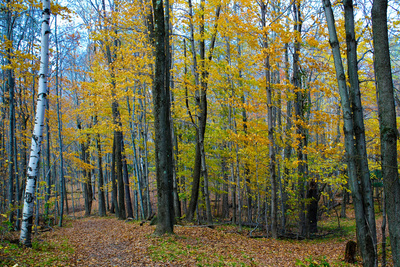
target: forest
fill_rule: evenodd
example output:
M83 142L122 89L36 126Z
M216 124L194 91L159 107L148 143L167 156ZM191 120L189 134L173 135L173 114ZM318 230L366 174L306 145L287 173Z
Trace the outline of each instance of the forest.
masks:
M400 101L400 2L393 0L319 0L70 0L2 0L0 4L1 43L0 140L0 263L11 266L266 266L345 266L356 263L360 266L400 266L400 182L398 172L398 116ZM86 242L102 239L100 248ZM56 254L53 260L46 251Z

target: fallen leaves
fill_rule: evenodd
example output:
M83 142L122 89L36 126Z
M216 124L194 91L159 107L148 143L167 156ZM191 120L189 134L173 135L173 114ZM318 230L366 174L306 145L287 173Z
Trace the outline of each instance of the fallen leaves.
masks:
M160 237L153 236L154 227L147 224L140 226L140 222L127 222L111 218L88 217L83 219L68 221L67 227L61 228L55 228L55 231L45 233L40 236L42 249L37 249L34 257L49 258L46 262L38 260L36 266L177 266L295 266L302 263L327 261L332 266L358 266L356 265L347 265L343 262L345 245L348 239L340 237L299 241L249 238L246 230L238 232L236 226L217 226L213 229L206 227L198 227L176 226L174 235L167 235ZM27 254L21 254L12 263L17 263L21 266L29 266L23 264L22 260L26 260ZM52 244L47 247L42 244Z

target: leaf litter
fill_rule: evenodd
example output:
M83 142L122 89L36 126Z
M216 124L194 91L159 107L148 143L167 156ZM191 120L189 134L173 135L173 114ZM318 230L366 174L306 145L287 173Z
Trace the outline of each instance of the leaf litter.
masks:
M128 222L111 217L89 217L85 218L67 221L66 227L56 228L52 231L40 234L36 239L40 243L55 244L50 251L57 260L43 262L44 253L44 249L38 250L34 257L38 257L37 265L25 265L26 258L33 257L32 253L27 252L11 261L19 266L299 266L299 262L308 262L307 266L318 266L309 263L327 262L332 266L362 266L358 257L358 264L352 265L344 263L344 252L347 241L356 237L352 236L323 238L316 240L276 240L269 238L249 238L247 230L238 231L237 226L225 225L217 226L213 229L207 227L185 226L176 226L174 230L175 234L159 237L152 235L156 226L151 226L147 223L142 226L136 221ZM70 250L61 249L66 243Z

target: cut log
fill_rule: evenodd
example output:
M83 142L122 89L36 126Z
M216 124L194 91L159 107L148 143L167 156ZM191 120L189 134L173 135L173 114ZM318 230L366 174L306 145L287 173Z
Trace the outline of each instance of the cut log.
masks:
M357 249L357 243L353 241L348 241L346 245L345 254L345 262L350 263L355 263L355 257Z

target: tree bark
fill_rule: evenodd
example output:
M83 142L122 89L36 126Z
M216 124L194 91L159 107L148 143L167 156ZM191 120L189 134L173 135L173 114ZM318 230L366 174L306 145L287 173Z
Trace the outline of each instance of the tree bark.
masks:
M373 264L377 267L377 247L376 226L374 208L372 187L370 177L366 147L364 120L364 116L361 101L361 95L359 87L357 48L354 21L353 0L344 0L345 18L345 25L347 49L347 53L348 75L350 83L349 91L352 111L353 115L356 154L357 179L361 182L363 206L364 206L369 235L372 239L372 245L368 241L366 249L372 251L368 254L374 255L374 257L370 259L375 261L367 264Z
M374 239L370 230L370 225L366 213L363 199L365 196L357 171L356 154L357 156L354 137L353 113L352 112L349 94L347 87L345 75L340 52L339 42L337 36L334 18L330 0L324 0L322 1L328 26L329 34L329 40L333 53L337 79L343 112L345 143L347 166L347 168L355 212L356 220L356 226L358 245L360 249L363 260L364 266L376 266L377 259L374 247Z
M123 143L121 144L122 150L122 155L123 175L123 181L125 197L126 211L126 216L129 218L133 218L133 213L131 197L130 193L129 182L129 175L127 166L127 162L125 153L125 149L123 139L123 137L121 141Z
M115 141L115 137L114 136L113 145L111 159L111 168L110 172L112 188L111 197L111 205L110 212L112 213L116 213L118 217L118 215L119 211L117 197L118 192L117 187L116 175L115 168L116 158L115 160L116 155L115 151L116 147Z
M188 221L192 220L196 211L200 185L200 178L203 172L206 176L205 150L204 149L204 139L207 117L207 98L208 74L207 66L205 61L211 62L215 45L218 21L221 7L220 5L217 6L216 15L216 21L214 27L214 31L212 34L207 59L205 53L204 26L204 16L201 21L200 32L202 39L200 42L200 53L202 68L201 73L201 77L199 78L197 67L196 53L195 51L194 38L193 13L191 0L189 0L189 12L190 22L191 44L193 59L193 69L196 87L201 86L195 97L196 101L196 105L199 111L198 114L198 125L196 128L196 140L195 163L193 173L193 178L190 203L186 215ZM211 208L207 208L209 211L207 220L211 220ZM206 205L209 206L209 204L206 198ZM208 195L208 187L206 190ZM204 5L203 1L201 5Z
M115 215L120 219L126 219L125 204L125 198L124 194L125 190L123 178L123 174L122 151L122 147L123 137L121 129L114 130L115 153L116 179L118 195L117 200L118 198L118 209ZM118 122L117 123L119 129L121 127L119 113L118 109L118 105L116 101L114 101L113 106L113 115L115 111L116 113L114 122Z
M223 143L222 147L223 153L223 155L221 155L221 168L223 180L223 184L222 201L222 217L224 218L228 218L229 216L229 180L228 173L227 158L225 154L226 147L226 143Z
M389 49L387 12L388 4L388 0L374 0L372 10L372 21L374 52L374 65L378 95L378 106L380 126L382 165L386 206L389 228L389 233L394 266L400 266L400 193L400 183L398 171L397 153L397 143L398 133L396 121L396 115L393 84L391 66Z
M64 208L64 201L66 202L67 198L66 197L66 190L64 174L64 165L63 150L62 127L61 112L60 101L59 82L58 78L59 70L59 52L58 47L57 24L57 16L55 16L55 34L56 56L56 107L57 111L58 131L59 150L60 156L60 178L59 182L60 184L61 198L59 227L61 227L63 222Z
M305 112L305 93L301 86L300 59L300 50L301 44L299 40L301 38L302 24L300 6L300 2L294 2L293 7L293 11L295 19L295 23L294 30L299 37L295 39L293 58L293 84L296 91L295 108L296 120L300 120L302 122L296 124L296 133L298 137L297 155L298 163L298 177L297 190L299 205L299 227L298 231L300 235L305 236L307 235L305 198L305 186L308 174L307 159L307 155L303 151L304 147L306 146L307 138L305 134L305 130L301 123L303 123L305 118L304 114Z
M140 180L141 182L141 177L137 153L136 149L135 134L134 125L135 107L135 103L134 101L132 106L133 108L132 112L130 105L129 99L127 96L127 102L128 112L131 118L130 123L131 138L133 153L134 151L134 163L133 161L136 176L137 178L137 191L139 195L140 207L141 205L140 211L141 217L144 218L144 203L142 195L141 185ZM138 217L140 216L135 216Z
M14 72L12 66L13 42L13 21L11 7L6 13L6 39L11 43L9 47L6 48L6 64L10 67L6 70L7 80L5 88L5 92L8 92L8 97L6 96L4 97L8 100L9 112L9 118L8 151L8 183L7 202L9 213L9 222L13 223L14 219L13 217L14 215L14 190L15 170L16 166L14 160L14 153L15 125L15 98L14 100L15 83ZM11 6L11 1L7 0L7 4Z
M43 4L41 42L41 58L40 63L39 86L36 116L31 147L31 151L28 168L28 174L24 199L23 215L20 238L20 243L25 246L30 247L32 246L31 239L34 199L39 165L41 145L45 111L47 100L47 81L49 57L48 52L49 52L48 41L50 30L49 24L50 20L50 0L43 0L42 3Z
M272 94L271 82L270 61L270 57L267 51L268 49L268 37L266 33L263 37L263 47L265 55L265 64L264 69L266 82L267 102L268 111L267 118L268 125L269 155L269 171L271 191L271 232L272 238L278 238L277 207L277 190L276 167L275 144L273 126L273 117ZM262 24L263 30L266 26L266 5L263 1L261 4L261 14Z
M287 184L287 180L289 179L290 171L288 166L291 159L292 153L291 141L292 139L291 135L292 121L292 101L289 97L290 90L288 89L287 95L286 114L286 122L284 143L285 145L283 153L284 155L284 170L283 179L281 179L280 187L281 205L282 213L281 226L283 234L286 230L286 210L287 194L285 191L284 185ZM289 67L290 69L289 56L289 45L285 43L285 69L286 83L289 84L290 82Z
M85 212L85 216L90 216L91 212L92 202L92 195L91 176L90 171L86 170L85 166L83 169L83 181L82 185L83 185L84 200ZM87 145L85 145L84 141L82 141L81 146L81 161L86 164L88 164L90 160L89 158L89 154L87 150L89 146L89 140L87 140Z
M171 134L170 111L169 64L168 54L169 44L169 34L168 30L169 20L169 0L165 4L166 14L164 17L164 4L162 0L153 0L154 24L155 69L153 89L153 93L155 140L155 158L157 186L158 210L158 221L155 232L156 235L161 235L167 233L173 233L174 220L173 197L173 150Z
M98 170L98 203L99 207L98 212L99 212L99 216L106 216L106 204L104 191L104 178L102 164L103 158L100 141L100 134L96 134L96 144L98 156L97 160ZM97 121L97 115L95 118L95 125Z

